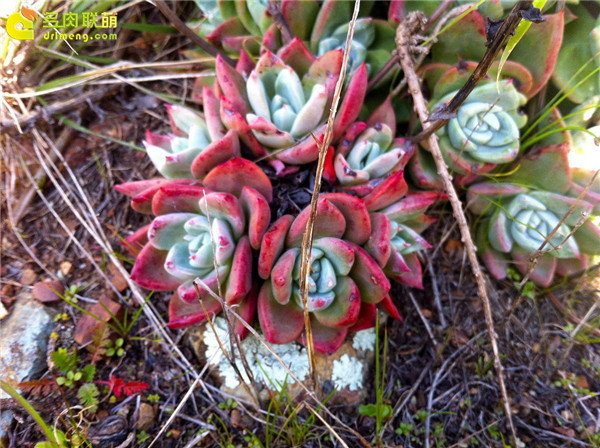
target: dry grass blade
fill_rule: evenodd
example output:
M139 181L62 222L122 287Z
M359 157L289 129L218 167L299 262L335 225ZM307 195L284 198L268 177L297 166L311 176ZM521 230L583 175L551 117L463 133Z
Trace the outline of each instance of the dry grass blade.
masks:
M315 366L314 349L308 306L308 287L311 268L311 259L314 227L317 214L317 206L321 185L326 153L332 136L334 122L343 86L356 22L360 6L360 0L356 0L352 17L349 25L339 78L335 87L333 101L328 118L326 130L323 141L319 149L319 155L313 193L310 205L310 212L307 224L307 228L303 236L301 252L300 284L305 320L305 327L311 374L313 379L315 390L319 391L318 377Z
M494 363L497 374L508 425L510 429L513 443L517 446L517 438L512 419L512 413L504 379L504 375L494 328L494 323L490 303L484 278L479 265L475 248L464 212L438 144L437 136L428 131L433 127L428 121L429 115L420 85L420 81L415 71L410 50L410 44L412 35L420 31L423 24L423 15L418 13L412 13L398 26L396 38L401 64L408 82L410 93L413 99L414 106L424 129L422 133L426 135L435 161L438 173L442 179L445 189L451 203L455 218L458 223L462 240L465 245L472 271L477 283L479 295L482 300L486 323L490 337L494 358ZM426 434L425 440L426 446L429 446L429 439Z

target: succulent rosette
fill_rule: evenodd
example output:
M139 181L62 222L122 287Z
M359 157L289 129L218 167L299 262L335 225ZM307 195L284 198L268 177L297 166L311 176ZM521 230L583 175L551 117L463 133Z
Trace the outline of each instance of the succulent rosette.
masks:
M361 199L342 193L326 193L319 198L315 225L310 277L308 283L308 310L310 314L315 350L325 353L333 353L340 347L349 331L367 328L373 325L377 303L395 317L399 316L389 296L390 283L377 262L360 246L368 241L371 231L371 222L368 212ZM295 219L290 215L285 215L275 221L264 236L258 262L258 273L265 281L260 291L258 301L258 314L262 330L269 342L281 344L304 338L304 313L300 287L301 244L311 209L305 208Z
M148 155L160 174L169 179L180 178L202 178L214 167L232 158L240 155L240 148L238 136L234 131L226 131L221 122L218 113L218 109L214 110L215 99L211 90L205 87L203 94L206 119L190 109L176 105L168 105L167 108L172 128L173 134L169 135L160 135L147 131L144 144ZM215 112L211 114L211 106Z
M299 39L295 39L275 54L268 51L263 55L245 81L240 73L227 65L221 58L217 58L217 79L220 92L221 118L225 126L236 131L241 139L256 156L270 155L285 164L299 165L311 162L318 158L318 143L324 136L327 113L341 68L342 51L331 51L318 58L314 57ZM339 136L349 124L353 122L359 114L366 90L366 70L363 64L359 69L346 90L334 128L334 137Z
M144 211L150 209L154 217L152 223L136 232L126 240L130 250L137 255L131 278L142 287L157 291L177 290L169 305L169 324L173 329L199 322L220 310L220 302L212 297L211 293L218 293L229 305L238 304L250 321L254 304L246 300L252 288L252 248L257 249L270 221L270 211L268 203L272 198L272 186L262 171L250 161L234 158L210 171L203 184L196 180L163 180L132 182L118 186L119 190L133 197L133 201ZM194 282L199 278L203 283Z
M363 198L368 209L375 210L389 205L404 196L408 188L403 175L403 169L414 152L414 146L404 138L395 138L396 126L396 119L389 97L385 102L370 115L366 122L356 122L347 129L336 149L332 168L333 174L327 176L330 181L337 181L339 190L353 194Z
M548 286L554 278L555 273L566 274L574 270L585 269L590 255L600 254L600 228L589 219L575 231L579 219L593 210L593 205L586 201L581 201L575 205L576 199L553 192L531 190L524 187L511 184L482 183L470 186L469 197L474 201L473 210L477 213L485 213L486 217L479 226L477 235L478 247L486 265L493 276L498 279L506 278L508 268L513 262L523 274L527 273L531 255L535 254L557 225L558 229L543 249L550 250L540 258L531 274L531 280L542 286ZM574 204L574 212L559 226L560 221Z
M519 151L520 128L526 124L527 117L519 113L518 108L526 104L526 98L516 90L514 83L507 81L501 81L498 85L494 83L485 84L475 88L459 109L456 117L450 119L446 126L438 131L440 148L450 168L461 174L476 172L486 164L507 163L515 159ZM445 104L453 98L456 92L452 92L441 99L439 104Z

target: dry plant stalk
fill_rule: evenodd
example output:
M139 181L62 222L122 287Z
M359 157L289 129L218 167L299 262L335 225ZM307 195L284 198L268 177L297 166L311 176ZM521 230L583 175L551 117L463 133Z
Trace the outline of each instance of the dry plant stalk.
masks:
M356 22L360 6L360 0L355 0L353 15L348 30L340 74L335 88L333 100L328 117L326 130L323 141L319 149L319 155L313 193L310 205L310 212L307 224L307 228L303 236L301 252L300 285L300 293L302 297L309 362L311 374L315 391L319 392L318 376L316 370L314 348L308 308L308 287L311 268L311 259L314 227L317 214L317 204L320 191L326 155L332 136L334 122L344 82L347 65Z
M414 34L419 33L423 26L425 17L422 13L415 12L409 14L398 27L396 37L396 42L402 67L409 86L409 91L413 99L415 109L424 129L420 134L426 137L437 167L438 174L442 180L452 206L453 212L459 226L462 240L465 246L472 270L478 286L478 291L483 303L485 318L492 347L495 368L497 373L508 424L514 444L517 446L517 438L513 423L509 399L504 380L503 369L501 364L490 303L485 283L477 257L475 248L464 212L441 152L435 131L445 124L445 120L439 120L434 124L430 123L426 103L421 90L419 78L415 70L410 50ZM478 73L478 77L473 75L450 103L453 107L457 108L461 105L455 101L461 92L466 91L465 99L475 86L479 79L483 78L501 46L490 45L483 58L473 74ZM508 35L499 37L501 30L495 35L495 40L503 42L508 39ZM521 7L523 2L519 2L510 14ZM490 55L492 47L496 49L496 54ZM427 434L425 440L426 446L430 446ZM485 61L487 67L479 69ZM449 111L455 111L448 106ZM518 24L520 17L514 26Z

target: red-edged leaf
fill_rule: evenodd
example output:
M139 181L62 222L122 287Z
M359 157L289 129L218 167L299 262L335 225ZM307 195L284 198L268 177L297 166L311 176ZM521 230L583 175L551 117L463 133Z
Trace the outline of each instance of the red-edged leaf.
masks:
M128 397L137 393L139 393L147 389L149 386L148 384L142 381L131 381L126 383L125 383L122 388L124 393Z

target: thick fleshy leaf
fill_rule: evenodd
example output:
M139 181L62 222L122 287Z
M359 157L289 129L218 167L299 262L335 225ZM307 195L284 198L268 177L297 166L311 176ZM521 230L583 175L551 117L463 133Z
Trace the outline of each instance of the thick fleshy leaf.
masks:
M346 221L343 215L338 208L326 199L320 199L317 204L317 216L315 220L313 231L313 235L314 239L328 236L336 238L340 238L344 235L346 228ZM310 207L307 207L296 217L289 230L286 240L286 247L300 246L306 229L310 213Z
M280 8L283 16L290 29L292 35L297 37L302 40L308 40L310 36L311 28L319 11L319 4L313 0L282 0Z
M408 192L406 196L399 201L381 210L381 212L386 214L390 219L400 223L408 222L417 218L425 212L429 206L439 200L443 200L447 199L446 194L444 193L432 191L414 191L412 192ZM414 229L420 232L424 229Z
M570 187L572 179L568 159L568 153L570 149L570 145L566 144L559 144L546 147L538 151L528 153L520 162L519 168L515 173L511 174L511 181L516 184L535 185L546 191L551 191L563 194L567 192ZM552 176L547 175L552 172Z
M292 41L284 46L277 52L278 56L301 77L306 73L307 73L312 63L317 59L297 36ZM300 1L295 4L308 3L303 1Z
M406 194L408 190L408 186L404 178L404 170L398 171L388 177L376 187L373 191L363 198L366 206L369 211L375 211L383 208L395 202Z
M371 223L368 212L363 201L360 199L350 195L342 193L327 193L321 194L320 199L325 199L332 203L344 216L346 223L346 230L343 235L343 239L350 241L359 245L363 244L369 239L371 232Z
M148 241L156 248L162 250L168 250L175 244L183 240L187 232L184 227L184 224L188 221L198 216L197 214L187 213L172 213L156 217L150 225L148 232Z
M382 307L391 317L399 321L402 321L402 318L400 314L392 300L389 294L387 294L384 298L378 305Z
M298 248L294 248L287 251L281 255L275 264L271 272L271 285L273 298L283 306L289 302L291 295L293 283L293 272L296 261L300 252Z
M258 191L251 187L246 186L242 190L240 197L240 202L245 213L248 223L248 232L250 244L256 251L260 248L263 236L266 232L270 223L271 217L271 213L268 202Z
M236 239L241 237L244 231L245 225L245 218L243 210L237 198L231 194L227 193L220 193L210 192L200 199L199 207L203 214L207 216L212 220L216 218L226 221L230 226L234 234Z
M396 135L396 119L394 110L391 103L391 98L388 96L384 102L376 109L372 113L367 120L367 127L375 127L379 123L387 125L391 130L392 137Z
M216 191L227 192L237 196L240 195L244 186L252 187L265 197L266 201L271 202L273 198L273 193L272 184L264 172L254 163L246 159L239 157L235 157L216 167L204 178L203 182L206 187Z
M195 286L194 279L190 279L181 284L177 289L177 293L182 300L187 302L192 303L198 300L203 300L212 295L203 285L199 283ZM218 273L213 270L207 275L200 279L205 283L203 284L217 295L219 292L219 281L221 284L226 280L229 270L229 265L225 266L220 266Z
M589 264L589 257L585 256L582 256L579 258L559 259L557 260L556 273L562 276L566 276L575 274L583 271L588 268Z
M295 138L288 132L281 130L267 118L248 113L246 117L248 126L252 131L257 139L261 144L270 148L277 149L287 148L295 143ZM265 100L265 105L268 112L268 105Z
M450 27L433 47L431 52L434 61L452 64L456 63L457 57L463 60L479 61L485 52L486 33L485 35L485 21L479 12L474 11L464 16L460 21L460 26L456 26Z
M508 274L508 267L509 259L507 255L497 251L490 246L487 239L486 226L481 224L477 229L476 238L476 243L479 254L483 260L491 275L498 280L506 278Z
M390 243L392 235L392 228L389 217L382 213L372 213L371 216L372 232L369 239L366 244L365 248L378 264L382 267L386 265L392 252L392 247Z
M329 237L322 238L315 238L313 246L313 255L316 248L322 250L325 258L331 262L337 276L345 276L349 274L355 258L353 249L349 244L349 243L341 239Z
M362 248L352 243L348 243L355 253L355 261L351 271L350 276L354 281L359 289L362 302L373 303L377 303L382 300L389 290L391 286L386 276L373 258Z
M227 281L225 292L225 302L230 305L239 304L249 293L252 286L252 253L248 238L245 236L238 241L234 255L230 272Z
M253 155L260 157L264 156L267 154L265 150L255 137L254 133L247 124L244 118L245 114L243 115L235 109L235 106L223 95L220 102L220 114L223 124L229 129L234 130L245 145L249 148Z
M166 106L173 132L175 135L183 137L189 135L192 124L204 129L206 128L206 123L199 114L185 107L177 105L168 105Z
M363 122L356 122L346 129L341 142L337 148L337 152L345 156L350 150L353 146L356 139L367 127L367 124Z
M575 238L582 252L586 254L595 255L600 255L600 226L595 222L589 219L575 232Z
M531 273L530 278L534 283L547 288L551 283L555 273L558 259L549 254L546 254L539 258L535 267ZM530 263L530 258L531 254L520 250L515 249L512 253L517 269L524 275L526 275L529 269Z
M121 242L121 245L124 246L129 253L134 256L137 256L144 246L148 241L148 229L150 228L150 224L149 224L134 232L134 233Z
M165 214L186 212L191 213L200 213L199 200L203 198L205 194L209 194L210 190L204 188L199 186L189 185L176 185L171 184L160 187L156 193L152 196L152 211L155 216L165 215Z
M347 336L348 330L347 328L333 328L325 326L319 323L315 317L311 315L311 327L313 339L313 344L315 351L325 354L330 355L336 352L342 345ZM306 335L304 331L301 336L300 341L302 344L307 345Z
M480 214L487 210L490 210L492 206L492 201L496 201L509 198L525 192L528 190L524 187L515 185L508 183L500 183L490 182L471 185L468 190L467 196L469 208L473 213Z
M174 277L167 273L164 268L167 255L167 251L162 251L155 248L150 244L147 244L138 255L133 269L131 275L131 279L141 286L148 289L159 291L168 291L176 289L181 283L181 280Z
M201 301L197 301L190 303L184 301L180 299L176 292L169 302L169 321L168 326L172 329L177 329L203 322L208 318L213 316L221 310L221 305L217 300L211 297L207 297Z
M359 315L354 325L349 328L349 332L356 332L375 327L376 323L377 313L377 305L364 302L361 302L361 306Z
M319 144L322 143L325 132L326 125L324 123L313 132L302 139L296 144L289 148L275 154L278 159L286 163L294 165L300 165L312 162L318 159L319 153Z
M159 186L169 182L163 178L155 178L157 179L152 179L137 181L128 182L116 185L114 188L121 193L127 196L132 197L138 196L146 191L151 189L155 191L157 190Z
M306 82L307 87L312 88L313 85L318 84L322 84L327 85L328 97L332 98L337 80L338 80L341 69L343 54L342 49L327 52L316 60L310 68L308 73L304 79Z
M225 130L220 118L220 107L219 102L212 89L204 84L202 92L204 114L208 132L212 140L215 141L221 139L225 134Z
M248 111L248 102L246 94L245 83L242 77L233 67L229 66L219 54L216 60L216 67L217 79L224 96L225 96L230 100L236 111L237 111L244 116Z
M224 136L208 145L201 153L196 156L191 165L191 172L193 176L199 179L203 179L212 169L232 158L240 156L240 149L238 137L234 130L229 130Z
M299 337L304 327L304 312L294 301L290 301L287 305L282 305L275 300L272 294L271 288L268 282L263 284L258 297L258 316L261 327L267 341L278 344L285 344L291 342Z
M333 131L333 141L337 140L343 133L347 127L357 119L364 101L368 79L366 67L364 62L353 75L347 88L335 119Z
M356 323L359 315L361 303L359 290L354 282L349 277L339 277L337 285L334 289L335 295L335 299L327 308L313 313L317 320L324 326L338 328L349 327Z
M409 160L409 170L412 179L418 188L427 189L443 190L444 186L439 175L437 175L437 170L435 163L431 154L418 146L414 156Z
M244 79L248 77L251 71L255 68L255 64L251 57L245 49L242 49L239 54L239 58L236 65L236 71L241 74Z
M416 252L407 254L403 254L402 257L410 270L411 271L395 275L390 276L395 280L405 285L418 288L423 289L422 280L423 282L422 268Z
M283 251L285 246L285 239L288 231L294 219L291 215L284 215L272 224L263 237L258 260L258 270L259 276L263 279L267 279L271 272L273 266Z
M254 284L251 290L245 298L238 305L235 310L237 313L247 324L252 325L255 317L258 297L259 288L257 284ZM234 318L233 326L234 332L241 340L245 339L249 333L249 329L238 318Z

